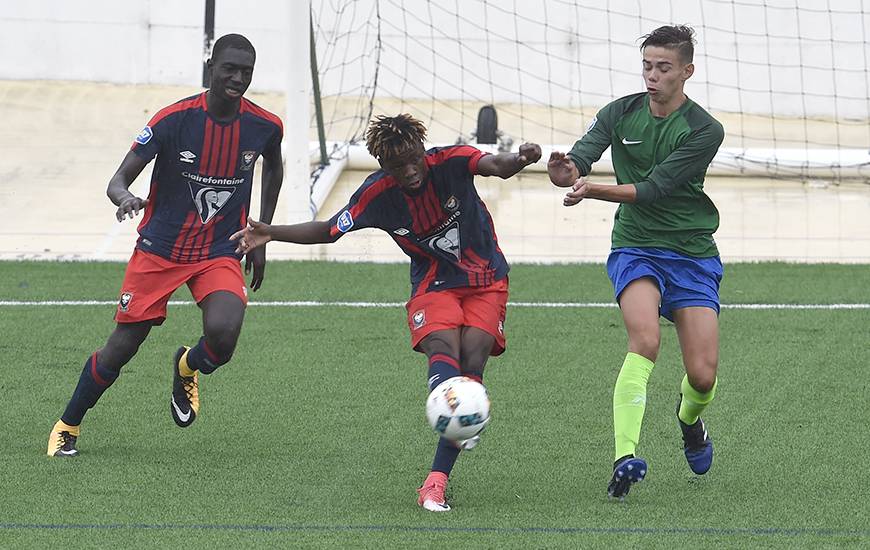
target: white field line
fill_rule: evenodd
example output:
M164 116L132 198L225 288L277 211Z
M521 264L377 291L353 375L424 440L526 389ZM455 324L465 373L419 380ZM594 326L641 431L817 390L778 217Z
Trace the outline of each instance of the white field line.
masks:
M342 301L252 301L248 305L254 307L348 307L371 308L391 308L404 307L405 302L364 302ZM870 303L810 304L773 304L751 303L749 304L722 304L722 309L757 310L859 310L870 309ZM0 302L1 307L26 306L91 306L116 305L118 301L83 300L31 301L4 300ZM513 307L536 308L572 308L576 309L593 308L616 308L616 303L602 302L509 302L509 306ZM169 301L170 305L186 306L196 304L192 301Z

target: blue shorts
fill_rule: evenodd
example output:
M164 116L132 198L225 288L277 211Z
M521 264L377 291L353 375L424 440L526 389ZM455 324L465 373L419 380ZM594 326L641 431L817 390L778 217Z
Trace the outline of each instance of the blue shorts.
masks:
M660 315L672 321L673 310L694 306L709 307L719 313L719 284L723 275L723 267L719 257L699 258L687 256L670 250L657 248L619 248L611 251L607 261L607 271L613 285L617 302L622 291L632 282L640 278L649 277L657 282L661 294Z

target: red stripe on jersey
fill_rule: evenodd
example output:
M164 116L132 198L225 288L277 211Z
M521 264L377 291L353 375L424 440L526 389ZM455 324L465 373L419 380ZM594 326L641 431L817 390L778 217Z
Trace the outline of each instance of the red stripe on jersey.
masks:
M231 136L229 148L226 155L226 161L224 165L223 177L230 177L234 175L236 166L235 162L239 155L238 146L239 148L240 121L236 119L232 126Z
M211 248L214 241L214 235L216 227L218 222L219 222L224 218L217 216L211 221L215 222L209 226L207 234L205 239L201 246L201 250L200 259L206 259L209 257Z
M201 157L199 167L199 174L206 175L211 156L211 142L214 125L212 121L208 116L206 120L204 132L204 138L201 153Z
M224 128L218 125L214 125L214 134L212 140L210 156L210 160L206 174L212 176L216 176L217 169L220 157L222 138L223 138Z
M500 254L503 254L498 243L498 239L492 218L485 204L481 199L479 203L483 212L485 213L487 222L489 226L493 239L495 246L496 251Z
M494 282L495 270L486 268L489 262L478 255L470 248L463 250L463 257L467 259L462 262L462 266L468 271L479 275L476 280L478 284L474 286L488 286Z
M413 244L409 240L404 239L400 242L398 237L391 235L396 243L404 250L409 250L421 256L428 258L429 263L429 267L426 274L420 282L414 295L415 296L425 293L429 286L435 278L437 272L438 262L436 257Z
M438 263L434 259L430 261L430 266L426 274L418 286L415 295L416 297L426 292L428 288L436 276Z
M223 136L220 148L220 154L218 164L215 175L221 177L225 177L227 169L228 159L230 155L230 146L232 139L232 134L234 129L234 125L232 126L227 126L223 128Z
M485 154L477 148L467 145L459 145L461 146L448 147L426 156L426 161L429 166L440 164L451 158L458 157L469 157L469 170L472 174L476 174L478 159Z
M402 195L406 202L412 221L412 229L415 234L425 234L424 227L428 227L428 223L424 226L421 213L417 203L416 198L403 193Z
M430 226L426 228L427 231L431 229L441 221L443 213L436 195L434 191L434 186L430 183L421 198L421 203L427 214L431 220Z
M351 218L356 218L361 214L376 197L391 187L395 185L393 178L389 176L385 176L375 182L364 191L357 203L350 208ZM330 235L333 236L340 232L334 225L330 230Z
M267 120L277 125L278 126L282 136L283 136L283 125L281 119L272 113L260 107L244 97L241 100L240 109L240 113L249 112L259 117Z
M243 204L240 212L241 212L238 229L246 228L247 224L247 215L246 208Z
M174 244L170 258L173 261L179 261L182 248L194 224L196 217L194 212L188 212L187 217L177 238Z
M189 241L187 248L187 259L192 262L199 261L202 259L203 253L203 246L207 239L208 229L206 226L200 226L198 231L192 237Z
M142 220L140 222L137 228L137 232L141 232L141 231L149 222L154 210L155 206L153 200L149 200L156 196L155 192L156 190L157 182L153 180L150 185L148 197L149 201L146 205Z
M197 96L180 101L166 107L157 112L147 124L152 127L168 116L174 113L186 110L199 108L206 109L206 91Z

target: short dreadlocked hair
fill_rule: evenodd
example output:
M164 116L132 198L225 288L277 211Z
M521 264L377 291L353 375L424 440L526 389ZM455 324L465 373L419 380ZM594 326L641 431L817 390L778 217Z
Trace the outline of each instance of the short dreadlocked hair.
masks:
M380 160L396 157L415 149L425 141L427 130L423 123L409 114L400 114L393 117L381 115L375 117L370 123L365 135L368 151L374 157Z
M693 59L695 39L694 38L694 31L691 27L683 25L676 26L661 26L650 33L641 37L643 41L639 47L642 52L646 46L657 46L676 51L684 64L692 63Z

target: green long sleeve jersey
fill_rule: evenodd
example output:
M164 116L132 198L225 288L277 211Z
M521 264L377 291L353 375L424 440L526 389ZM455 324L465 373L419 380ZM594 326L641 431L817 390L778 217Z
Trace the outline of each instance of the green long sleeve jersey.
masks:
M583 137L577 141L568 154L582 175L588 175L592 166L609 146L618 185L635 183L637 194L635 203L621 203L617 210L612 235L612 247L654 247L667 249L695 257L709 257L719 255L713 236L719 224L718 210L703 189L706 171L724 138L723 126L701 107L689 99L666 118L655 118L649 110L649 96L646 92L627 96L614 101L601 109Z

